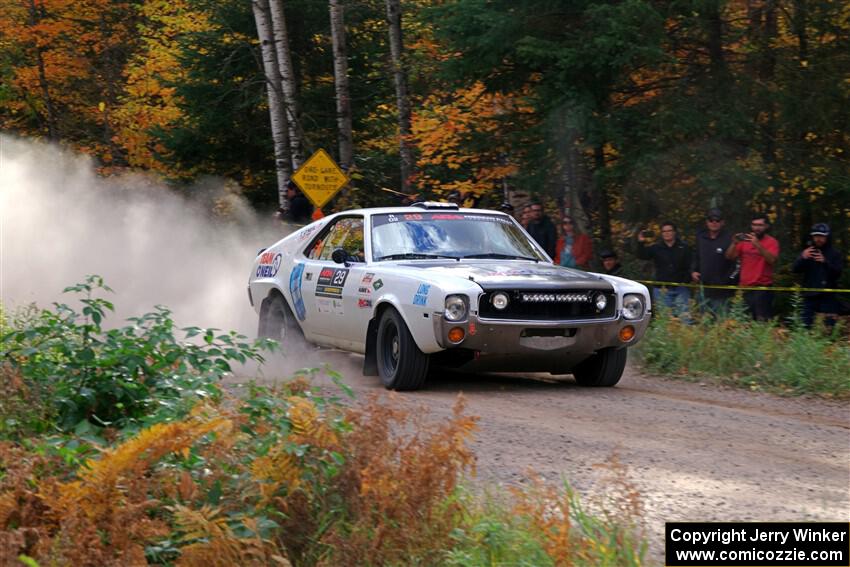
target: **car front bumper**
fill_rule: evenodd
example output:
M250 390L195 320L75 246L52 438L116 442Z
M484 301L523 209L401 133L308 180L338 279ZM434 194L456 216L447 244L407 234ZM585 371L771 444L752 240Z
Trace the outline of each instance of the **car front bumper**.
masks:
M481 319L474 315L462 322L447 321L440 313L433 316L435 335L440 346L446 349L449 356L453 350L462 351L469 356L457 356L458 367L465 369L514 372L527 372L547 371L555 373L567 373L574 366L594 353L605 348L623 348L635 345L644 335L650 319L648 312L639 320L626 320L620 316L604 319L558 321ZM449 339L449 331L459 327L464 331L463 339L455 342ZM621 331L628 326L633 327L633 336L628 340L621 339Z

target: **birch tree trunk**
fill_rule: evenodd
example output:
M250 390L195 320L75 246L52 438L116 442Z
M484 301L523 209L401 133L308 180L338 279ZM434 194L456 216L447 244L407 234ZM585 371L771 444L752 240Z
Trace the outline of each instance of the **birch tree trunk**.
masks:
M282 90L282 103L285 109L288 128L288 137L291 150L292 169L296 171L303 161L303 132L300 122L300 109L297 99L296 82L292 62L285 16L283 5L283 0L268 0L271 16L272 33Z
M290 141L287 129L287 116L284 108L280 73L273 39L271 18L268 0L252 0L252 6L259 38L265 76L271 127L274 145L275 163L278 191L278 202L284 211L288 210L287 188L292 172L292 162L289 145Z
M57 118L47 80L42 47L37 44L35 48L38 69L39 83L44 100L46 115L45 119L48 133L48 140L57 141L59 137ZM39 25L41 18L40 7L36 5L34 0L28 2L28 9L30 18L29 22L32 27Z
M330 17L332 37L336 101L339 147L339 164L342 169L347 171L351 168L353 157L352 125L348 77L347 54L345 38L344 17L344 9L341 0L330 0Z
M400 0L386 0L387 16L389 27L389 34L393 76L396 90L399 128L399 144L401 167L401 189L403 193L410 194L410 179L413 173L414 165L413 157L409 142L411 131L411 115L407 82L407 75L403 60L403 45L401 23L401 13Z

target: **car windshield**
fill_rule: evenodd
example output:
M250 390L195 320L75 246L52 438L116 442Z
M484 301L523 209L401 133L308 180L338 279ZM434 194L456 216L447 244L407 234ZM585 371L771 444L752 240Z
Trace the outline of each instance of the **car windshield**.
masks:
M456 212L419 212L372 215L372 261L407 259L453 258L485 258L546 260L516 224L507 216Z

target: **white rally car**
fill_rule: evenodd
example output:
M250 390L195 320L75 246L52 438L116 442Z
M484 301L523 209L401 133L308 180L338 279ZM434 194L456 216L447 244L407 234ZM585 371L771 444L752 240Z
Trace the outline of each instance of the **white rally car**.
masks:
M353 210L330 215L293 233L258 254L251 271L248 296L259 317L259 336L279 339L285 352L289 343L305 340L320 345L365 354L364 375L379 375L386 388L409 391L422 386L431 363L462 370L484 371L572 373L579 384L589 386L614 386L624 371L627 349L642 338L650 318L650 299L646 286L630 280L557 266L511 216L491 210L467 209L444 203L419 203L412 206Z

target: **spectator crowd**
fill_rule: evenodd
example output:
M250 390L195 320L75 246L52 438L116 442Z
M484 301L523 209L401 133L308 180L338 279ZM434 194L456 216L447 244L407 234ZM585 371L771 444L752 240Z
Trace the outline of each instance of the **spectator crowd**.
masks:
M662 221L660 239L649 230L639 231L628 247L638 259L650 261L655 271L651 276L653 301L669 308L674 315L689 321L688 309L693 301L710 314L719 315L727 311L736 291L728 286L741 288L746 309L755 320L766 321L774 318L774 274L780 255L780 243L770 233L770 218L762 212L752 213L747 231L734 233L727 230L721 209L711 208L705 214L705 225L696 233L693 247L682 238L675 223ZM843 254L833 247L831 230L828 224L820 222L811 227L806 245L795 256L791 270L800 276L803 289L801 319L805 326L812 327L817 316L822 316L826 325L833 328L842 306L837 294L829 290L837 288L843 267ZM557 224L544 214L542 203L532 201L520 210L518 218L523 227L558 265L589 271L593 262L593 244L589 235L581 231L571 215L563 214ZM598 256L602 274L622 275L622 266L616 250L605 249Z

